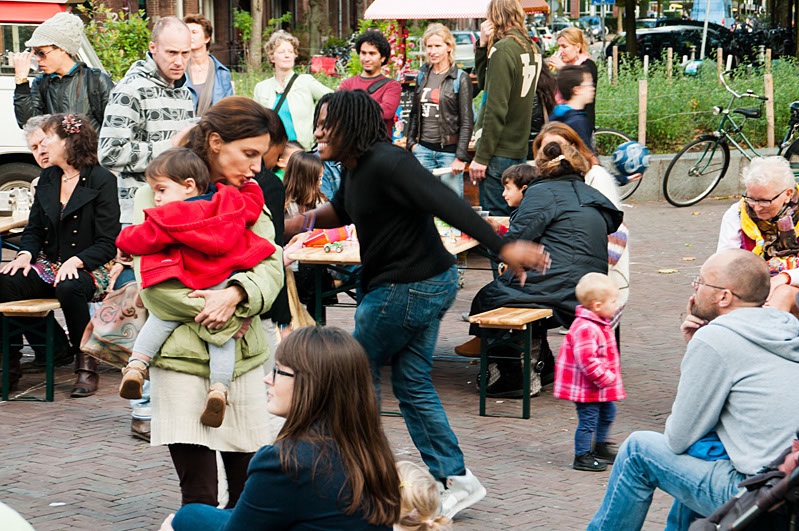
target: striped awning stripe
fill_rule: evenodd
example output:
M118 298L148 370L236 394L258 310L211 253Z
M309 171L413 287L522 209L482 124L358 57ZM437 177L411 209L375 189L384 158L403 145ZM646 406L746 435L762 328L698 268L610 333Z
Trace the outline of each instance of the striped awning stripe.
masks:
M375 0L367 9L365 13L365 19L469 19L476 18L481 19L486 17L487 8L490 0ZM548 12L549 8L546 0L519 0L526 13L539 12Z

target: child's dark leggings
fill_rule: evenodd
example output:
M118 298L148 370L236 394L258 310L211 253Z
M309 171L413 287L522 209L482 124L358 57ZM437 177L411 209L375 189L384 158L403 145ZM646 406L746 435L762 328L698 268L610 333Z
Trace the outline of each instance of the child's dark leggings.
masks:
M595 432L595 442L606 442L610 427L615 418L616 412L616 408L614 402L595 402L585 403L575 402L578 418L578 426L575 433L575 455L579 456L591 451L592 447L592 437Z

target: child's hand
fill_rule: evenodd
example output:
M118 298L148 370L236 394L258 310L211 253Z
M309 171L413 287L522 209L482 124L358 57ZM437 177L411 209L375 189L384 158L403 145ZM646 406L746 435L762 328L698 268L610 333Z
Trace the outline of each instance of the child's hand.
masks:
M500 231L502 226L498 221L489 217L490 218L485 218L485 221L490 225L492 229L496 232Z

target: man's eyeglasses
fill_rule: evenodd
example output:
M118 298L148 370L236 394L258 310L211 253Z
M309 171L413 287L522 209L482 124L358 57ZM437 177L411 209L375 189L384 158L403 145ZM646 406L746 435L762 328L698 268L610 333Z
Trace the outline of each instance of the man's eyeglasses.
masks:
M758 199L752 198L745 194L743 196L747 204L754 207L755 206L767 207L771 205L771 203L781 196L785 192L791 188L787 188L782 191L771 199Z
M47 55L48 54L55 50L57 48L51 48L50 50L46 51L38 50L34 50L33 53L38 59L45 59Z
M707 287L716 289L725 290L729 291L732 295L736 297L741 298L741 297L728 288L712 285L706 283L701 280L700 276L696 276L691 283L692 289L697 290L701 284Z
M277 374L284 376L294 378L295 374L284 371L278 369L276 365L273 368L273 382L275 381L276 377Z

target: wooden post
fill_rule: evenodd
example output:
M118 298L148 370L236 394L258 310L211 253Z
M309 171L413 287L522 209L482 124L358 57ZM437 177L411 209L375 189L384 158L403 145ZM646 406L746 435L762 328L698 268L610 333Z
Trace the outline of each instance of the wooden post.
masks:
M667 50L667 73L668 79L672 79L673 57L673 49L674 48L670 47Z
M644 77L648 77L649 60L649 56L645 55L643 59L643 73Z
M775 147L774 111L773 86L773 79L771 74L765 74L764 77L765 91L765 95L768 99L766 103L767 131L767 139L768 147L771 148Z
M646 145L646 129L647 107L647 80L642 78L639 82L639 102L638 125L638 142L643 145Z
M731 70L732 68L733 55L732 54L728 54L726 62L726 70Z
M765 55L765 70L766 74L770 74L771 61L772 55L772 51L770 48L766 50Z
M618 61L619 55L618 50L618 46L613 46L613 84L617 83L618 73Z
M723 49L719 47L718 49L717 47L717 65L719 80L719 84L721 84L720 74L721 75L723 71Z

